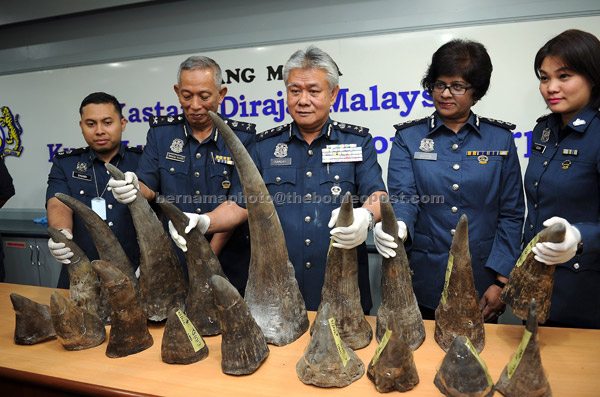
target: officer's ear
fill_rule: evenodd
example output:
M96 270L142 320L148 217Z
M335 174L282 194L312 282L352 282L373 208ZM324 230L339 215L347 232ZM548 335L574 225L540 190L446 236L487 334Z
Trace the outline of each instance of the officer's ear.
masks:
M177 96L178 98L180 94L179 88L180 87L176 84L175 83L173 87L175 92Z
M228 91L226 86L222 86L219 91L219 106L222 103L227 92Z
M331 95L330 106L331 106L335 103L339 90L339 85L337 85L332 91Z

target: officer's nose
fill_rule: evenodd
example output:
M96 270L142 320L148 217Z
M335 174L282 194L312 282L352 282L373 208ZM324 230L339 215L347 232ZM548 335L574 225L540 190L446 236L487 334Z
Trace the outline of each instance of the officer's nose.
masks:
M202 108L202 102L200 98L196 96L193 96L191 100L191 108L194 109L198 109Z
M308 91L302 91L299 100L299 105L306 106L310 105L310 95Z

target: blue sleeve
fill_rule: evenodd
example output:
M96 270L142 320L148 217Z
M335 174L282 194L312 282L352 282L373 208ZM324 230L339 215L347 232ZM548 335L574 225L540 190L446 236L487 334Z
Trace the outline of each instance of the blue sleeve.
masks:
M15 194L15 191L12 178L10 175L8 170L3 160L0 158L0 199L7 200Z
M522 179L519 161L514 140L511 134L509 145L509 153L503 165L500 190L498 224L493 245L485 266L492 269L503 276L508 277L516 262L520 254L521 235L525 210Z
M377 154L373 142L372 137L369 133L362 143L362 149L363 157L362 161L358 163L355 169L356 181L358 182L357 191L360 196L365 198L378 191L386 191L385 185L382 178L382 171L377 159Z
M62 193L67 195L72 196L68 183L67 176L57 157L53 158L53 164L49 173L46 194L46 203L50 198L55 197L55 193Z
M158 163L158 147L155 134L151 128L147 135L147 141L137 167L136 174L139 180L145 184L150 189L156 193L160 192L160 179Z
M397 132L393 142L388 165L388 188L391 200L397 219L403 221L407 227L409 236L414 236L414 227L418 213L418 205L408 198L418 195L410 151L399 131Z

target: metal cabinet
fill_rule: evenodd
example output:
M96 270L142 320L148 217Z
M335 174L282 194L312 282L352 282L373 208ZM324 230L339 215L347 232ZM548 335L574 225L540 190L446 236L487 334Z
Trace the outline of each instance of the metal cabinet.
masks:
M10 283L31 285L49 287L56 287L60 273L62 264L58 263L50 253L48 247L48 238L32 237L22 237L16 236L2 235L2 244L5 256L4 265L6 274L4 282Z

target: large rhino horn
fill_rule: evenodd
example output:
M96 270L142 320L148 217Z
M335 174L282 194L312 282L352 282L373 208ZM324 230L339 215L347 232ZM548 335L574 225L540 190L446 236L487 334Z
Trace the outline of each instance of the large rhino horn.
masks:
M185 277L172 243L164 228L146 199L137 191L135 200L128 204L136 231L138 243L140 250L140 295L142 306L149 319L153 321L161 321L167 318L171 308L181 307L184 303L187 289ZM105 163L106 168L113 178L121 181L125 178L124 173L116 167L109 163Z
M227 145L235 162L246 199L251 240L251 256L247 286L245 292L245 299L254 318L263 331L267 342L281 346L293 342L308 329L309 323L305 304L299 289L293 266L289 260L283 231L276 211L260 173L243 145L223 120L213 112L208 112Z
M86 227L97 249L100 259L111 263L124 273L131 281L137 290L138 280L135 276L133 267L130 261L122 247L110 229L98 215L90 208L78 200L65 194L57 193L54 196L74 211L74 213L78 215Z

